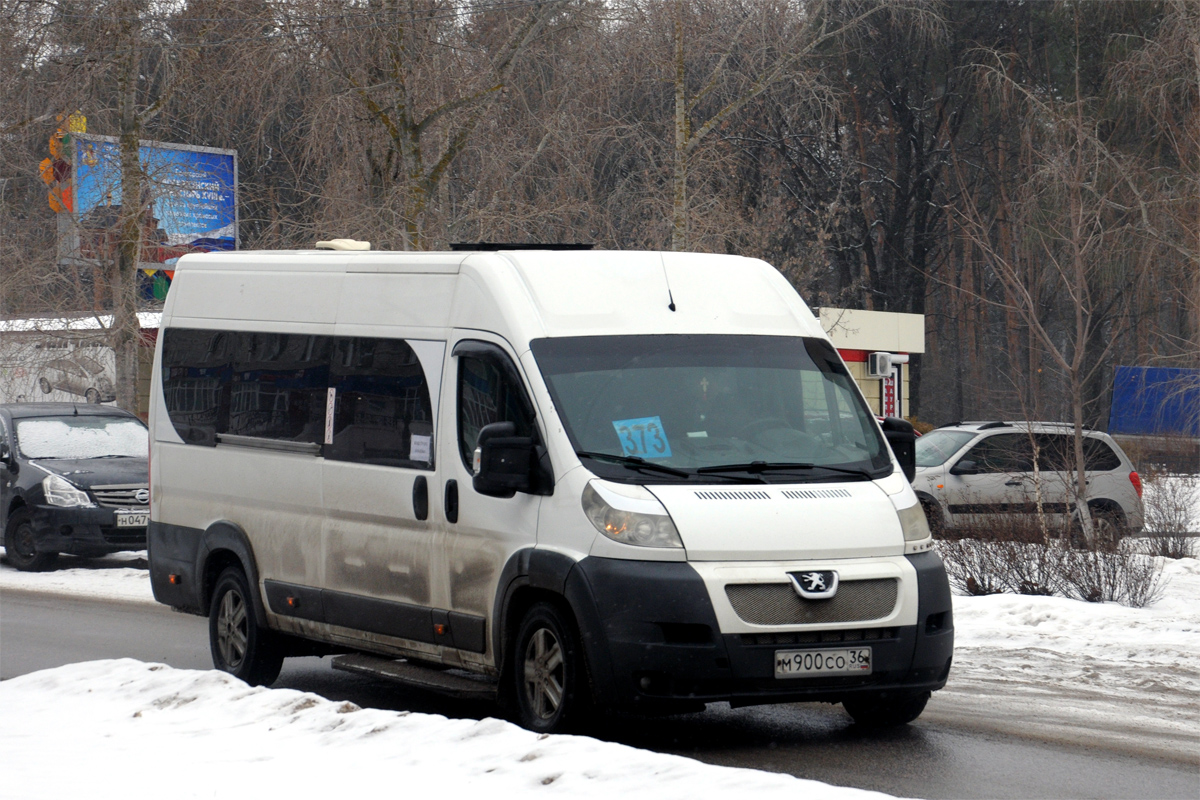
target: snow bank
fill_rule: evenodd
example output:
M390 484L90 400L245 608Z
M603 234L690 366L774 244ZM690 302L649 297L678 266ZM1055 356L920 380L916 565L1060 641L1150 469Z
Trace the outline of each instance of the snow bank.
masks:
M452 720L433 715L365 709L293 690L253 688L221 672L178 670L125 659L76 664L0 682L0 798L85 797L89 800L159 798L275 797L322 798L369 792L372 796L500 798L539 795L576 798L791 798L862 800L888 796L753 770L720 767L582 737L537 735L500 720Z
M103 558L87 559L61 555L54 570L34 573L22 572L5 563L0 565L0 591L11 589L83 597L135 602L154 603L149 577L145 551L111 553ZM4 548L0 547L0 554L5 553Z
M1200 751L1200 559L1164 560L1165 596L1149 608L1135 609L1112 603L1088 603L1063 598L1010 595L955 597L955 661L947 688L938 697L943 702L957 698L980 705L980 716L990 713L1023 718L1031 733L1045 734L1054 729L1083 728L1126 743L1138 738L1158 740L1160 751L1180 753L1194 759Z

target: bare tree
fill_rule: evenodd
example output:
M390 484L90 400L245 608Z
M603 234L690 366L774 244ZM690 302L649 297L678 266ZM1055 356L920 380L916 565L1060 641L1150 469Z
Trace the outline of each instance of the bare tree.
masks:
M1066 379L1074 435L1074 495L1086 538L1093 540L1093 526L1086 500L1088 494L1083 439L1085 420L1085 385L1104 365L1107 355L1119 341L1124 322L1123 305L1132 276L1127 273L1130 255L1136 251L1141 219L1128 163L1108 147L1076 84L1076 98L1070 101L1047 96L1013 80L998 54L996 64L982 70L986 89L1010 100L1023 113L1025 128L1020 150L1028 171L1017 195L1006 208L1016 240L1000 235L1002 219L987 211L970 192L960 164L957 176L964 193L957 214L965 236L980 251L1006 291L1005 298L986 298L1017 313ZM1042 297L1052 294L1068 313L1065 325L1054 325L1044 316Z

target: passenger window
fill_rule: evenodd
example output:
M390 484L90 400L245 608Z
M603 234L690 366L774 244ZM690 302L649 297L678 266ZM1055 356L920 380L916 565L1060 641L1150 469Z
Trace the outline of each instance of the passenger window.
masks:
M1117 469L1122 465L1120 459L1116 454L1104 441L1094 438L1085 438L1083 444L1086 470L1107 471Z
M228 434L319 444L324 441L324 427L331 341L329 337L298 334L258 333L236 333L234 349L235 355L230 393Z
M336 342L329 383L336 393L332 443L325 446L325 458L380 465L428 469L433 468L433 414L428 383L417 355L405 340L362 337L339 337Z
M1038 456L1039 469L1043 471L1061 472L1073 470L1075 465L1074 444L1073 437L1059 434L1038 434L1036 437L1039 449Z
M231 332L169 328L163 331L162 382L165 403L171 422L179 436L185 443L215 445L215 435L226 431L229 414L229 394L232 378L232 343L236 334Z
M495 422L510 421L516 424L516 436L534 436L532 405L528 399L521 384L515 367L505 354L498 350L494 354L478 351L459 354L457 399L458 405L458 433L461 456L468 470L472 469L474 451L480 430L485 426Z
M980 471L986 473L1021 472L1032 471L1032 446L1028 434L999 434L988 437L974 446L963 459L976 462Z

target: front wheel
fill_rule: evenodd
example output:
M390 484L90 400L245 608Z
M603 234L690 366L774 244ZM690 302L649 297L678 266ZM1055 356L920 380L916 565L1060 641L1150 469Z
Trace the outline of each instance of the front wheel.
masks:
M58 552L38 552L36 545L36 537L30 513L23 509L17 509L9 519L5 529L5 547L9 562L18 569L24 571L40 571L45 569L57 559Z
M282 668L283 650L277 635L268 629L259 626L255 618L248 581L239 567L228 567L219 577L213 592L209 615L210 645L214 667L229 673L251 685L268 685L274 682Z
M856 723L868 728L878 728L893 727L910 723L919 717L923 711L930 697L930 691L911 693L882 693L851 698L843 701L843 707Z
M573 621L557 606L546 602L538 602L526 612L519 627L513 650L513 663L510 671L518 724L530 730L541 732L560 732L572 728L586 716L591 700L583 654Z

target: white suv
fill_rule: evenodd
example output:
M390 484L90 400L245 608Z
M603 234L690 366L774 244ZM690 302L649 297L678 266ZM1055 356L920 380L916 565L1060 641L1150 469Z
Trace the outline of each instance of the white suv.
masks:
M963 422L935 429L916 441L916 476L912 482L933 530L985 526L1006 516L1036 514L1039 481L1042 505L1053 526L1070 522L1076 506L1073 426L1056 422ZM1142 483L1130 460L1112 438L1101 432L1085 429L1084 450L1087 473L1087 504L1102 533L1120 534L1140 531L1143 525ZM1035 444L1039 471L1034 471Z

